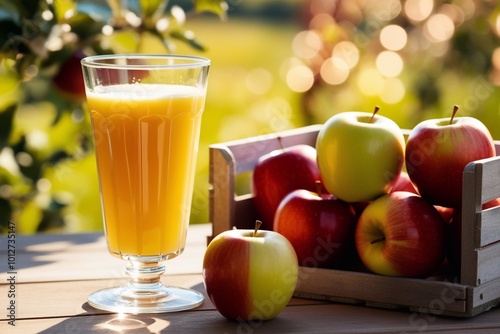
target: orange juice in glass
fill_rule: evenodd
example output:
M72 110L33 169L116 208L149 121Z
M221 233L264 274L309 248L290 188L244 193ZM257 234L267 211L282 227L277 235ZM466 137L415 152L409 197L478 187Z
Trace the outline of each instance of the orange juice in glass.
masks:
M209 60L199 57L154 55L90 56L82 61L87 92L87 103L93 130L105 232L110 253L127 261L127 272L132 280L127 286L101 290L89 296L89 303L93 306L104 310L129 313L144 313L176 311L198 306L203 300L198 291L163 286L159 279L165 268L160 262L178 256L184 249L189 218L201 121L205 99Z

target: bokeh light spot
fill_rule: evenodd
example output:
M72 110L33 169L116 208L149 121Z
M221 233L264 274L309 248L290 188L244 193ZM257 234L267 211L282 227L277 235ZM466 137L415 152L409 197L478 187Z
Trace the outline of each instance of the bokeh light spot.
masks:
M376 62L376 66L379 72L386 77L394 77L398 76L401 72L403 68L403 60L400 55L395 52L391 51L382 51L377 57Z
M245 80L246 85L250 91L256 94L261 95L267 93L270 89L272 85L273 81L272 75L267 70L260 68L256 68L249 72L246 77Z
M408 37L406 32L401 26L397 25L390 25L385 27L381 30L380 37L380 42L386 49L396 51L400 50L404 48L407 42Z
M304 65L300 65L292 67L288 71L286 77L286 82L290 89L296 92L304 92L310 89L314 82L314 75L311 69Z
M312 31L302 31L297 34L294 38L292 42L292 48L295 54L299 57L305 59L309 59L315 57L323 45L322 39L316 32Z
M433 14L428 20L425 24L424 29L424 34L430 41L435 42L443 42L449 40L453 36L455 29L454 24L450 17L444 14Z
M352 42L348 41L343 41L336 44L332 52L332 58L339 58L343 60L347 66L351 69L355 67L359 61L360 53L359 55L359 50Z
M418 22L425 20L431 13L433 9L434 5L434 0L406 0L404 7L404 11L407 17L411 20Z
M396 78L388 78L384 83L380 94L380 98L386 103L390 104L394 104L399 102L403 99L406 92L404 85L400 79Z
M381 92L383 84L385 79L375 68L368 68L361 71L359 76L357 82L359 88L362 93L368 96L377 96Z
M350 72L349 67L345 61L341 58L331 57L324 62L321 67L320 74L323 80L327 83L333 85L337 85L343 83L348 77Z
M492 53L492 64L495 69L500 70L500 47L496 47Z

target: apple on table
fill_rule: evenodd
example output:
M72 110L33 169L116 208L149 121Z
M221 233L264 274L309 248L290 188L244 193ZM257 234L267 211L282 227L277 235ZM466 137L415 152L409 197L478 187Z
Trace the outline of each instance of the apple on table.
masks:
M389 192L402 169L404 162L405 142L402 130L393 120L378 114L379 107L376 107L373 113L350 111L337 114L328 119L319 131L316 146L318 164L322 180L327 191L336 197L347 202L366 202L374 199Z
M234 229L223 232L215 237L209 244L206 250L203 261L203 280L208 296L220 313L225 317L231 320L244 321L257 320L261 321L273 319L285 308L292 296L298 280L298 266L297 257L291 244L286 238L277 232L266 230L259 230L260 222L257 222L255 230L242 230Z
M315 191L316 187L316 182L321 180L320 174L316 160L316 149L310 145L301 144L275 150L259 158L253 171L251 183L251 188L258 219L262 222L262 229L268 230L272 230L275 213L282 199L292 191L298 189L303 189Z
M336 198L330 194L321 194L321 185L318 185L318 192L313 192L302 189L296 190L287 195L278 208L274 221L273 230L285 236L291 243L295 250L300 265L306 267L339 268L349 263L354 257L355 252L354 243L354 234L356 223L356 214L350 204Z

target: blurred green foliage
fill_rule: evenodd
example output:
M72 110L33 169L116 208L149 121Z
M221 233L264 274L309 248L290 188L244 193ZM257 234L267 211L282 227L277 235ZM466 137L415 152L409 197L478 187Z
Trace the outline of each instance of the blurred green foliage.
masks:
M110 0L0 0L0 232L4 231L9 220L15 221L18 233L31 233L43 231L89 231L102 230L98 185L89 122L85 109L85 101L79 60L87 54L124 53L173 53L176 44L184 44L193 50L203 51L206 47L198 41L192 31L185 28L186 16L208 12L224 19L228 5L223 0L195 0L190 3L189 14L180 5L171 4L166 0L146 0L132 1Z
M192 211L192 223L208 222L208 146L213 143L266 134L324 121L336 113L348 110L372 111L375 105L382 107L379 113L394 119L402 128L411 128L423 119L450 116L454 104L460 105L459 115L473 116L484 122L496 139L500 139L500 6L496 1L451 0L386 0L380 1L304 0L204 1L176 0L122 1L86 0L0 0L0 227L12 218L21 234L41 231L93 231L102 229L98 187L89 123L81 98L55 87L52 82L65 62L79 50L88 53L119 53L132 52L201 54L212 60L206 105L202 128L197 176ZM248 184L242 184L238 192L248 192ZM210 15L192 15L206 10ZM222 20L227 14L231 20Z

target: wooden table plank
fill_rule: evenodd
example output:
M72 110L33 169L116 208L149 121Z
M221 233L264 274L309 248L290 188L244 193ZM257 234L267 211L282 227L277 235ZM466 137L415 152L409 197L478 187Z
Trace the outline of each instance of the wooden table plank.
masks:
M64 318L49 318L17 321L17 330L24 333L112 333L116 332L137 333L152 333L167 332L188 334L235 333L356 333L441 333L445 332L456 333L497 333L499 328L498 321L499 313L486 313L472 319L463 320L420 316L414 316L408 313L334 304L326 305L304 305L288 306L275 320L264 322L235 322L226 320L216 310L187 311L177 313L142 315L118 315L114 314L87 316L83 313L79 316Z
M240 323L228 321L219 314L208 298L200 307L193 310L176 313L141 315L126 315L112 314L94 309L87 304L86 299L89 294L99 289L122 284L126 281L123 271L125 263L108 254L103 234L81 234L77 235L52 235L16 236L16 278L15 289L16 317L15 328L8 325L7 296L9 291L6 240L5 236L0 237L0 311L0 333L107 333L111 332L144 333L152 332L213 333L395 333L417 332L486 333L500 331L500 307L470 319L463 319L439 317L413 312L396 311L294 298L280 315L273 321ZM211 235L211 225L191 226L185 253L176 259L167 262L167 272L162 278L163 283L193 288L205 294L201 273L201 267L207 236Z

